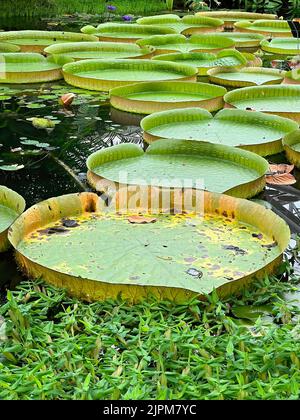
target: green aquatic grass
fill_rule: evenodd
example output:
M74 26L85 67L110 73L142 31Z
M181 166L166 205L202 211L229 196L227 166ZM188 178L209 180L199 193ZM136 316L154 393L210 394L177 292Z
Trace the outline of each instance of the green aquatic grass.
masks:
M106 10L106 5L105 0L44 0L42 3L38 0L32 0L29 2L26 0L16 0L13 8L12 5L11 0L1 0L1 4L0 17L27 16L59 16L63 14L83 13L98 14L103 14ZM143 15L161 11L166 9L166 5L164 0L137 0L133 2L132 0L115 0L110 3L113 3L117 8L116 14L139 14Z
M289 275L289 283L285 281L292 266L284 265L281 271L286 273L278 277L267 278L240 296L221 302L214 292L205 303L192 300L181 305L151 300L131 307L121 300L86 304L66 296L64 291L45 285L41 282L23 282L15 292L8 292L8 301L0 309L0 399L64 399L68 400L81 399L259 399L299 399L300 393L300 349L299 292L295 293L297 276ZM295 304L282 297L299 297ZM262 315L252 327L254 315Z

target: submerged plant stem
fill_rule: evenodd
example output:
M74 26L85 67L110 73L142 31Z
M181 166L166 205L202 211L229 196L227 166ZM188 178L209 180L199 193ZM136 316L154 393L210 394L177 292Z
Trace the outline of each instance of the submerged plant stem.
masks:
M62 166L65 171L74 179L77 185L79 185L80 189L83 191L88 191L88 189L86 185L82 182L80 180L78 177L70 167L65 163L51 153L49 155L58 165Z

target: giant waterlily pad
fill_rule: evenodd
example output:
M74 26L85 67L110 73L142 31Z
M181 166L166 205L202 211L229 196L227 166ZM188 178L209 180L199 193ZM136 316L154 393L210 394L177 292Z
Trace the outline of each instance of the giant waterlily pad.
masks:
M80 43L74 43L54 44L44 49L46 53L55 55L60 54L71 58L75 60L92 59L111 59L134 58L149 58L153 55L154 49L153 47L145 47L141 48L134 44L119 43L107 42L103 43L85 42Z
M283 144L288 160L299 168L300 168L300 130L296 130L296 131L290 133L286 135L283 139Z
M265 40L261 41L261 49L266 52L277 55L299 55L300 53L300 42L298 38L294 38L288 37L286 38L276 38L269 40Z
M232 39L235 43L235 48L240 51L243 52L253 52L257 51L260 46L261 41L264 39L264 36L260 34L254 33L232 32L221 32L217 34L220 37L224 37Z
M132 42L155 35L162 35L176 33L177 31L171 28L166 27L157 25L143 25L123 23L114 23L111 22L107 23L100 24L96 27L89 25L86 26L81 29L82 33L93 35L98 37L100 41L117 42Z
M10 245L7 237L7 233L10 226L15 220L24 210L26 205L24 200L19 194L12 190L4 186L0 185L0 252L4 252L8 249Z
M206 141L223 145L239 147L256 153L263 156L279 153L282 149L282 137L292 131L297 130L297 124L291 120L261 113L227 109L219 111L214 118L207 110L192 108L177 110L165 111L147 116L141 121L141 126L144 131L144 139L149 143L161 138L195 140Z
M10 230L9 239L15 248L17 261L24 272L31 278L42 278L48 282L67 289L72 295L89 300L115 298L120 294L134 302L153 294L162 299L185 300L193 295L203 295L217 289L221 296L235 291L253 280L273 271L282 260L282 254L289 241L290 233L286 223L271 211L249 201L206 192L201 194L201 200L195 200L198 192L194 189L193 201L184 205L184 213L173 214L167 205L162 209L156 207L130 206L130 211L126 210L118 194L115 209L105 209L102 199L92 193L73 194L50 199L35 205L18 218ZM182 190L176 190L171 194L172 203L182 202ZM189 191L184 191L185 199Z
M61 70L62 67L68 60L63 57L51 58L52 57L46 58L42 55L37 53L4 53L0 55L0 83L34 83L58 80L63 78Z
M175 53L156 55L152 58L155 60L172 61L192 65L198 68L198 73L200 76L204 76L210 68L214 68L220 66L226 67L226 66L239 68L245 66L248 62L246 57L242 54L235 50L230 49L221 51L216 54L208 53L193 52L187 53Z
M132 59L124 60L84 60L73 63L66 64L63 68L63 74L66 82L74 86L92 90L107 91L113 88L139 82L152 81L177 80L185 80L196 81L197 75L197 69L189 65L167 62L148 60L136 60Z
M247 21L243 22L236 22L234 25L238 31L243 32L253 32L261 34L265 36L278 37L292 37L291 30L287 21L281 20L257 20L254 22Z
M292 119L298 122L300 121L300 86L286 85L281 85L279 86L260 86L248 87L241 89L237 89L231 92L228 92L224 97L227 106L242 109L246 109L260 111Z
M98 38L94 36L77 33L69 32L49 31L27 30L22 31L16 31L0 32L0 42L6 42L14 44L20 47L22 52L34 52L39 53L43 52L44 48L55 43L70 42L98 41Z
M19 46L4 42L0 42L0 53L15 53L20 51L20 47Z
M273 20L277 19L277 15L275 14L269 14L249 12L235 11L228 11L222 10L220 11L208 11L198 12L197 11L196 16L204 16L221 19L227 24L230 24L238 21L242 21L244 20L249 21L253 21L261 19L268 20Z
M217 52L223 49L228 48L233 48L235 43L232 39L226 37L222 38L215 34L211 35L193 35L189 38L187 38L183 35L178 34L176 35L156 35L149 37L145 39L138 40L137 43L140 46L144 46L149 45L155 47L155 52L157 55L162 54L166 54L172 52Z
M149 25L162 25L166 27L171 28L182 34L189 35L195 33L209 32L213 32L221 29L224 23L222 20L208 17L202 16L187 15L181 18L177 15L173 14L167 14L163 15L160 15L144 17L138 19L137 22L138 24Z
M260 192L265 187L265 175L268 170L268 162L254 153L231 147L203 142L180 140L160 140L151 145L145 153L137 144L121 144L95 152L87 159L88 179L91 185L98 191L103 191L103 179L112 181L113 187L117 184L128 185L147 185L165 188L180 188L187 187L186 180L190 180L190 188L204 189L212 192L225 193L237 197L248 198Z
M154 82L134 84L112 89L110 92L110 99L111 105L120 110L144 114L170 109L198 106L209 110L210 111L215 111L223 107L223 97L226 92L225 88L204 83L183 82L179 83L170 81L172 82Z
M257 67L251 67L247 68L239 69L217 68L211 69L207 72L210 82L221 85L227 87L240 87L260 85L279 84L282 82L285 74L285 72L281 70Z

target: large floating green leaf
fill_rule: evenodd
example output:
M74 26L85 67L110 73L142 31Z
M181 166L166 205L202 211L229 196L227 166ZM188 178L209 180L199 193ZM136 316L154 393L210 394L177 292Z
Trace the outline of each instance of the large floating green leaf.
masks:
M263 156L274 154L282 151L282 144L281 140L283 136L297 129L297 124L289 119L268 115L258 112L253 112L229 109L225 109L218 112L214 117L208 112L204 110L193 108L166 111L149 115L142 120L141 126L144 131L144 139L150 143L155 140L161 138L171 138L206 141L224 145L240 147L254 152Z
M122 184L137 185L150 185L160 187L187 187L185 181L190 180L190 187L221 193L227 192L231 195L246 198L257 194L264 186L264 176L268 170L268 162L254 153L231 147L202 142L183 140L160 140L151 145L144 154L140 147L134 144L122 144L95 152L87 159L87 167L92 174L91 183L98 190L97 183L101 184L101 178Z
M278 86L257 86L238 89L227 93L224 97L225 102L232 107L260 111L290 118L298 122L300 121L300 86L284 85Z
M0 185L0 252L6 251L9 247L9 243L7 237L7 231L10 226L20 214L24 211L25 207L25 202L23 198L18 194L14 191L4 186Z
M110 59L133 58L137 58L150 57L155 50L151 47L145 47L141 48L135 44L106 42L104 43L82 42L80 43L71 43L55 44L45 48L45 53L56 55L58 54L66 56L76 60L89 59Z
M0 82L3 83L31 83L51 81L61 79L62 77L61 69L63 64L69 60L59 57L57 59L51 58L46 58L42 55L37 53L3 53L0 57L0 64L2 71Z
M284 55L296 55L300 54L300 46L299 39L295 38L288 37L286 38L276 38L269 40L264 39L266 40L261 41L261 49L266 52L275 54Z
M260 45L260 42L264 39L263 35L254 33L234 32L221 32L217 34L220 37L225 37L234 40L235 44L235 48L243 50L245 50L249 49L254 51L257 50Z
M234 26L236 27L238 31L254 32L266 35L282 37L291 37L292 35L291 30L289 26L287 21L281 20L265 20L261 19L254 22L247 21L241 22L236 22Z
M63 72L66 82L72 85L92 90L107 91L114 87L140 82L149 81L178 80L187 80L196 81L197 69L189 65L169 62L164 62L149 60L119 59L121 60L83 60L67 64L63 68Z
M192 295L202 295L217 289L220 295L231 293L254 279L273 271L280 262L282 253L289 242L290 234L285 222L269 210L248 201L206 192L203 197L204 215L196 203L196 213L187 205L184 214L161 213L158 209L144 218L135 215L143 210L138 206L130 212L104 211L102 199L91 193L73 194L50 199L33 206L17 219L10 231L9 238L16 250L17 261L26 274L32 278L43 277L46 281L68 289L71 294L90 300L114 297L121 293L123 297L135 302L152 293L163 299L168 298L180 301ZM180 194L180 190L175 190L173 194Z
M48 31L30 30L26 30L22 31L16 31L0 32L0 42L8 42L17 45L21 47L21 51L26 52L42 52L45 47L56 43L69 42L98 41L97 37L73 32Z
M96 36L101 40L113 41L122 42L134 42L137 40L149 37L157 34L161 35L170 34L175 34L177 31L171 28L166 27L157 25L143 25L123 23L117 23L110 22L106 23L100 24L96 27L89 25L85 26L80 30L84 33Z
M295 165L300 168L300 130L296 130L296 131L290 133L286 135L283 139L283 144L288 160Z
M257 67L251 67L236 70L238 69L217 68L208 70L207 74L210 82L221 85L227 87L240 87L260 85L279 84L282 82L285 74L285 72L281 70Z
M7 42L0 42L0 53L15 53L20 51L20 47Z
M193 35L189 38L187 38L183 35L178 34L176 35L156 35L143 39L137 41L137 44L141 46L150 45L156 48L156 54L161 54L171 52L216 52L226 48L233 48L235 43L232 39L224 37L225 38L220 38L217 34L209 35Z
M223 107L223 97L226 92L225 88L205 83L177 82L168 81L166 82L154 82L134 84L112 89L110 92L110 101L113 106L118 109L130 112L146 114L169 109L197 106L207 109L211 111L215 111Z
M154 60L173 61L192 65L198 68L199 75L206 75L208 69L221 66L224 67L241 67L247 65L247 60L244 55L235 50L229 49L227 50L220 51L216 54L208 53L193 52L187 53L174 53L157 55L153 57Z
M137 22L138 24L147 25L162 25L166 27L171 28L179 32L187 35L188 34L205 32L214 31L222 27L224 23L222 20L202 16L186 15L181 18L177 15L173 14L166 14L164 15L160 15L144 17L138 19Z
M269 20L273 20L277 19L277 15L275 14L269 14L249 12L235 11L228 11L223 10L219 11L205 11L196 13L196 16L205 16L222 19L226 22L231 22L243 20L252 21L260 19Z

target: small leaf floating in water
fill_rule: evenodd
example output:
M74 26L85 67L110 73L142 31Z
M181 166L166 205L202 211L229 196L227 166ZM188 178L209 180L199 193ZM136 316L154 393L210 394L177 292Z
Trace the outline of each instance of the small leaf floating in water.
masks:
M194 277L201 278L202 278L203 274L203 272L195 268L190 268L185 272L188 274Z
M33 126L38 129L45 129L49 131L52 131L55 127L55 123L49 119L45 118L42 118L34 117L27 120L31 121Z
M132 224L143 224L154 223L158 220L156 218L152 217L148 217L136 215L132 216L129 216L127 220Z

